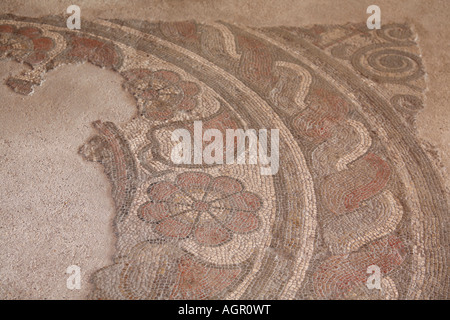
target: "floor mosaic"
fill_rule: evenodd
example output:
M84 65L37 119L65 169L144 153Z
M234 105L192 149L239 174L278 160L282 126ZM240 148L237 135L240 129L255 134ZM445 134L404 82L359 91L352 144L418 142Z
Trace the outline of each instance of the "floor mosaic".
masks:
M201 24L193 21L163 22L100 20L85 23L80 31L69 31L61 18L32 19L0 15L0 58L11 58L32 66L6 80L6 85L19 94L29 95L38 90L48 71L61 65L87 63L116 71L123 77L123 89L135 97L137 113L130 122L121 126L100 119L93 124L97 134L80 147L79 154L87 160L101 163L111 183L116 210L114 224L117 240L113 264L98 271L92 279L95 286L89 298L98 299L419 299L448 298L447 246L448 205L439 172L415 134L414 117L423 107L424 69L413 31L408 25L392 24L370 32L364 23L335 26L252 28L225 23ZM169 135L176 127L191 130L195 120L203 120L204 126L221 130L241 128L276 128L280 130L280 169L274 176L261 175L258 165L175 165L169 160L173 144ZM369 289L366 284L369 266L378 266L382 275L381 290Z

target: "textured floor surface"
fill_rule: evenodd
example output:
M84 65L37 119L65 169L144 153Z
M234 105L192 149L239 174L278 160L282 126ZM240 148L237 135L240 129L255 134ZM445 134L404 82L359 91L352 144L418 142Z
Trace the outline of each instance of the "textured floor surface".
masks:
M381 31L368 31L362 16L355 23L302 26L309 23L274 23L264 27L224 21L149 22L120 16L107 19L85 19L81 31L69 31L62 16L43 17L38 9L31 18L0 15L0 53L2 126L0 130L2 147L1 230L0 296L8 298L194 299L448 299L448 206L444 171L446 147L432 148L417 132L421 130L419 113L426 113L431 98L440 93L428 91L430 74L417 40L423 25L403 20L383 24ZM173 145L169 133L178 128L192 129L194 120L202 120L205 127L224 131L229 128L280 129L280 169L276 175L263 176L256 165L173 165L169 156ZM83 287L79 292L66 289L66 267L73 264L83 267ZM380 266L383 290L369 290L366 285L368 266ZM427 127L436 146L441 138L445 146L448 119L443 112L442 129ZM24 13L7 6L8 12Z

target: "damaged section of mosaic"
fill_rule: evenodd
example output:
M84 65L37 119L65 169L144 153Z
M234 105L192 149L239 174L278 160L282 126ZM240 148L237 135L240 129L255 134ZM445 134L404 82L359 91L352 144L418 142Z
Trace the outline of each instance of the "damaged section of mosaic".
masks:
M49 70L61 64L87 62L117 71L124 78L123 87L135 98L137 113L131 121L121 126L100 120L94 123L97 134L79 149L85 159L102 163L112 184L112 194L116 207L115 227L117 242L113 264L98 271L93 278L95 286L90 297L98 299L352 299L447 298L446 214L448 207L439 175L414 135L412 125L415 113L423 107L424 71L412 31L407 25L391 24L370 32L364 24L302 28L286 27L251 29L225 23L201 24L192 21L155 23L126 21L106 21L84 22L83 31L68 31L61 19L38 20L10 17L2 17L0 54L31 65L32 69L10 78L7 84L18 93L30 94ZM274 128L279 130L279 169L272 175L265 175L249 163L175 163L171 157L177 142L172 140L172 133L180 128L191 134L197 121L202 121L203 129L214 129L218 131ZM381 291L366 285L371 265L379 268ZM187 155L194 160L194 149Z

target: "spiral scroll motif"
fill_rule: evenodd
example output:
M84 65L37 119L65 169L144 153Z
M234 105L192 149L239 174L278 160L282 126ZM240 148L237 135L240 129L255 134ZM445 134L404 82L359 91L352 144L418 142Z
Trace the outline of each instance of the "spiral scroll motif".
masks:
M409 52L386 46L372 45L358 50L353 56L351 61L354 68L366 77L377 82L404 83L418 78L424 74L423 67L420 58L416 55Z
M410 28L404 25L396 24L391 24L387 25L384 25L381 29L377 30L377 35L381 38L388 41L403 45L412 45L414 37L413 33Z

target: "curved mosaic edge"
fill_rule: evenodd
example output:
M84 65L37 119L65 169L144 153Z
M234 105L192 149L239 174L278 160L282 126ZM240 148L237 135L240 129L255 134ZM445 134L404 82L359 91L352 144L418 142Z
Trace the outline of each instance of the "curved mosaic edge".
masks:
M196 298L242 299L442 298L448 295L446 264L448 239L446 235L448 203L439 176L414 134L413 115L422 108L423 68L414 39L414 34L406 25L385 25L381 31L367 31L362 24L302 28L248 28L220 22L210 25L187 22L97 21L84 23L83 31L68 31L60 18L32 19L3 16L0 28L3 40L2 55L30 64L33 70L7 80L7 84L18 93L31 94L47 70L66 63L86 62L118 71L124 78L124 88L135 96L138 113L132 121L120 128L111 123L96 122L97 135L79 150L87 160L102 162L112 183L117 212L115 227L118 238L114 265L97 271L93 298L171 299ZM166 161L168 147L167 132L175 124L188 128L193 121L202 119L212 128L281 128L281 162L285 164L274 177L262 178L250 166L189 168L175 167ZM190 210L207 207L194 197L212 192L225 201L211 217L224 217L220 229L204 214L195 214L196 228L189 229ZM367 268L374 264L381 267L384 291L369 291L365 286ZM216 182L226 176L227 183L243 190L231 195ZM190 176L185 184L178 177L184 174ZM248 213L257 209L258 220ZM232 237L226 235L232 230L239 231Z

